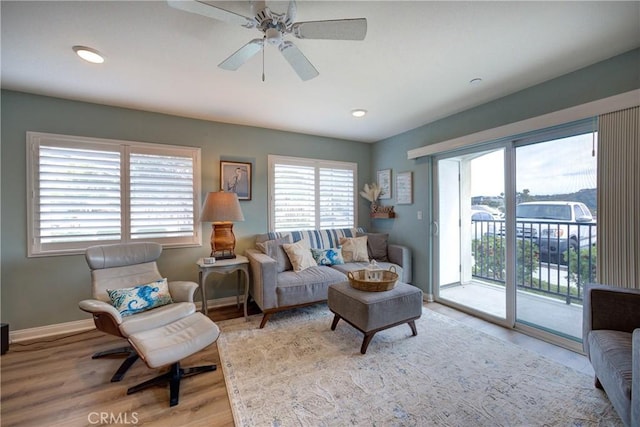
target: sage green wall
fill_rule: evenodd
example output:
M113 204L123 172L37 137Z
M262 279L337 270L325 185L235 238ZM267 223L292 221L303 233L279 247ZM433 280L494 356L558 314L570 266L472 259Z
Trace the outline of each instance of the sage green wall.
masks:
M266 207L266 157L271 154L353 161L358 163L359 188L375 179L375 170L392 168L393 180L398 172L412 171L414 182L414 204L396 205L397 219L368 221L368 203L359 197L359 225L390 233L390 241L407 245L413 250L414 284L430 293L429 241L431 174L429 158L406 160L408 150L510 123L640 88L640 48L478 107L445 118L371 145L348 141L257 128L238 126L39 96L3 90L1 102L2 146L2 191L0 205L2 210L1 321L10 323L13 330L88 318L76 307L79 300L90 296L88 271L82 256L67 256L30 259L26 257L26 208L25 131L34 131L202 147L202 194L216 189L219 181L219 159L253 162L253 200L241 203L247 221L234 225L240 252L252 244L252 236L267 230ZM159 263L160 269L171 279L198 279L193 260L208 253L206 240L201 248L166 249ZM230 282L218 294L209 290L210 297L230 296L233 288ZM417 220L417 211L423 211L423 220ZM208 224L203 234L208 235Z
M442 119L376 143L373 148L371 171L391 168L393 181L397 172L412 171L414 179L414 203L410 205L397 205L395 209L398 215L395 220L372 220L372 229L388 231L392 241L401 242L412 249L414 263L413 276L415 285L432 294L429 259L431 211L431 166L429 158L425 157L412 160L407 160L407 151L416 148L534 117L640 88L640 48L626 53L469 110ZM423 220L417 220L417 211L423 211Z
M253 183L252 200L241 202L245 220L234 225L239 253L253 244L253 235L267 231L267 154L358 162L359 187L370 181L371 144L192 119L3 90L1 94L1 158L2 164L1 223L1 321L9 323L12 330L16 330L90 318L78 309L78 301L90 297L90 276L84 257L79 255L33 258L27 258L26 225L26 131L33 131L114 139L200 147L202 163L202 194L219 189L219 160L228 160L253 163ZM203 247L164 250L159 262L160 271L171 280L181 279L197 281L196 259L209 254L210 224L203 224ZM208 298L216 298L235 295L235 285L229 277L221 287L208 286ZM359 197L359 225L369 227L368 205Z

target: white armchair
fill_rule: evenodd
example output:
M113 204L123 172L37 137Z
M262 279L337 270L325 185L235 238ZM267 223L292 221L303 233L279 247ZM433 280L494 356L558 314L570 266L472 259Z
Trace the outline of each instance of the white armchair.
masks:
M134 243L93 246L86 250L85 257L91 271L92 292L93 298L80 301L79 308L92 314L96 328L106 333L127 339L133 334L158 328L189 316L195 312L194 296L199 284L187 281L168 282L171 303L137 313L123 316L112 304L106 289L113 290L135 287L163 279L155 263L162 251L162 246L155 243L140 242ZM128 369L139 357L137 352L130 346L94 353L93 358L125 356L125 360L111 379L112 382L120 381Z

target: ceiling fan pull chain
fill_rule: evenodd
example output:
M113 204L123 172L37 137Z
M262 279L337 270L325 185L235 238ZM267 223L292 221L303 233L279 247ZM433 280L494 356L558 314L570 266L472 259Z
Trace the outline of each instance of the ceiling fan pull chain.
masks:
M265 79L265 48L266 34L263 38L262 58L262 80L264 83Z

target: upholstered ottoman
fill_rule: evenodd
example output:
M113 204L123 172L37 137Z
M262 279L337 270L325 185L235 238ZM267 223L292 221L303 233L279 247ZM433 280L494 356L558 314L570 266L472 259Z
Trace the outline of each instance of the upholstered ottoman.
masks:
M328 289L328 307L335 315L331 327L334 331L340 319L344 319L349 324L364 333L364 338L360 352L365 355L368 345L376 332L405 323L409 323L413 336L417 335L415 320L421 317L422 309L422 291L418 288L404 283L398 282L392 290L380 292L368 292L355 289L347 281L342 283L330 285Z
M180 368L180 360L198 352L216 341L220 333L218 326L209 318L199 311L188 316L158 328L139 332L129 336L128 340L149 368L157 368L171 364L170 370L159 376L127 389L127 395L155 386L169 384L170 394L170 406L178 405L180 384L182 378L216 370L216 365L210 365L187 368Z

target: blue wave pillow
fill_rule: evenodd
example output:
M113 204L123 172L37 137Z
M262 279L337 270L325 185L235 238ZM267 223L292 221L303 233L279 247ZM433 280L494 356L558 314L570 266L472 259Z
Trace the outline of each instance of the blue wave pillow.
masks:
M313 248L311 249L313 257L318 265L325 265L327 266L344 264L344 260L342 254L341 248L339 246L338 248L320 249Z
M107 293L111 300L113 306L119 311L122 316L127 316L155 308L164 305L169 304L173 302L169 291L167 279L164 278L150 283L129 288L124 288L112 290L107 289Z

